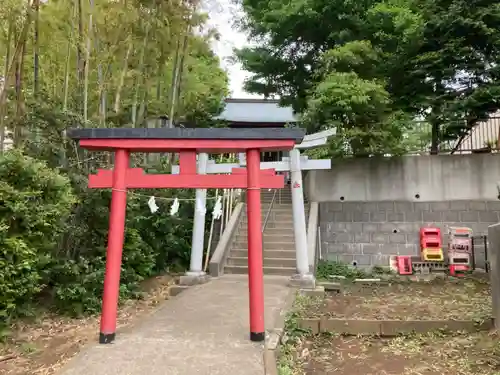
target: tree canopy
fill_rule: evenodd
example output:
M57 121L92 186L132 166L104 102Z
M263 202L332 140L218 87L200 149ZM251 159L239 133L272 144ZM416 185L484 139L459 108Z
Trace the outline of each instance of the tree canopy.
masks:
M490 0L364 0L355 2L343 0L293 0L286 2L275 0L241 0L246 16L241 25L259 42L257 47L244 48L235 52L245 69L254 74L245 84L248 91L269 96L278 96L303 116L303 123L312 131L337 125L339 132L334 148L342 153L348 152L360 155L403 153L418 131L413 121L420 118L432 125L432 152L437 153L440 142L461 137L479 121L483 120L500 107L499 61L500 53L500 4Z
M37 105L49 102L54 106L54 111L65 111L81 115L84 121L93 121L100 126L123 125L142 126L146 119L162 115L175 119L202 122L221 111L228 89L227 73L220 68L219 60L210 49L211 40L218 37L216 30L207 27L207 15L202 13L198 3L181 0L166 2L143 0L98 1L90 0L30 0L7 0L0 7L0 62L3 67L4 86L0 98L1 129L10 128L18 140L22 138L18 119Z

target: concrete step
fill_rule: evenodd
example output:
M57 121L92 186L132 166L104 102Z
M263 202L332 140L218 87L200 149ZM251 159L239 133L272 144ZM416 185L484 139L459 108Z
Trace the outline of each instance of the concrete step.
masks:
M275 217L293 217L293 212L291 208L291 207L288 209L271 209L270 211L262 209L261 212L261 218L263 219L267 216L268 212L270 212L269 216L270 218ZM246 211L244 217L242 214L242 219L246 219L247 218ZM306 215L307 217L307 212Z
M269 211L269 207L261 207L261 216L265 216L270 210L271 214L285 215L283 214L291 214L293 213L293 209L291 205L287 206L288 205L273 205L273 206ZM309 211L309 207L305 207L305 209L306 215Z
M293 232L291 233L285 233L281 230L272 229L266 228L263 234L263 240L269 242L294 242L295 237ZM247 230L243 230L243 228L241 228L235 238L235 242L246 242L248 237Z
M286 242L280 241L264 241L263 249L268 250L295 250L295 242L293 241Z
M295 243L293 242L276 242L264 241L264 242L263 246L264 250L294 250L295 248ZM244 249L248 247L247 241L240 241L233 243L232 249Z
M272 267L293 268L296 266L296 260L292 258L264 258L263 261L264 267ZM248 264L248 258L244 257L233 257L231 256L227 258L227 266L242 266L246 267Z
M283 203L275 202L272 207L272 210L282 210L280 209L287 210L292 210L292 204L291 202L287 203ZM261 210L263 210L263 211L268 209L270 205L269 201L268 203L265 203L261 204Z
M295 242L295 238L293 234L294 233L291 234L286 236L280 235L270 235L264 234L263 239L264 244L275 243L290 243L294 244ZM245 244L244 249L245 248L248 241L248 237L246 233L242 234L238 234L235 238L233 244L233 248L237 248L236 244Z
M263 233L267 236L279 236L283 238L295 237L294 236L293 225L289 228L275 227L267 225Z
M292 276L297 273L295 267L291 268L275 267L264 267L263 270L265 275L273 275L288 276ZM248 268L245 266L226 266L223 271L228 274L248 274Z
M286 214L281 215L273 216L272 212L267 220L266 227L266 228L270 225L274 223L274 224L281 223L287 223L287 227L290 222L293 226L293 216L292 214L284 215ZM246 217L241 219L240 223L248 224L248 219ZM307 227L308 216L306 213L306 225ZM262 225L264 222L266 217L262 217Z
M272 220L268 221L265 228L265 232L270 229L280 229L286 231L291 230L293 234L293 221L291 220L283 220L271 221Z
M290 201L290 203L292 199L291 195L281 195L281 197L277 195L275 198L275 202L277 203L285 201ZM273 195L262 194L261 192L261 202L267 201L265 202L271 202L273 197L271 196Z
M291 194L290 190L286 191L287 190L283 190L280 192L281 191L277 191L276 195L277 199L281 194L281 197L286 196L291 196ZM261 196L264 195L270 197L274 196L273 195L273 190L269 191L268 189L261 189Z
M268 218L268 223L272 222L273 221L287 221L292 222L293 220L293 214L292 212L288 212L276 213L272 211L271 211ZM242 217L241 222L248 222L248 217L246 217L248 216ZM262 220L265 220L266 216L265 214L261 215ZM306 217L307 219L307 215L306 213Z
M264 232L267 234L272 232L267 232L270 230L276 231L272 234L287 234L291 230L293 234L293 223L291 220L283 221L273 221L269 220L266 225ZM247 228L248 222L242 220L239 224L239 230L238 228L239 233L247 233ZM264 225L264 220L262 220L261 225Z
M295 259L296 254L295 249L291 250L270 250L264 249L263 254L264 258L282 258ZM237 249L235 248L230 250L229 256L237 258L246 258L248 254L247 248L242 249L240 248Z

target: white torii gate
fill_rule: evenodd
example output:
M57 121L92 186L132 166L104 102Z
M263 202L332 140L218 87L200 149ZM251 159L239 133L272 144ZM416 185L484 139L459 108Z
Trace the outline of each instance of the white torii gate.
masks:
M307 283L314 282L314 277L309 268L306 224L302 177L302 170L310 170L331 169L331 159L315 160L310 159L306 156L300 156L300 150L312 148L326 144L328 138L336 133L335 129L328 130L305 136L302 142L291 150L289 157L284 157L278 162L261 162L260 169L274 169L279 172L290 171L291 177L292 204L295 242L297 275L291 277L294 281ZM206 189L196 189L196 206L194 215L190 269L185 275L189 277L200 278L206 275L203 270L204 235L206 208ZM217 164L212 160L208 160L208 154L200 153L198 159L198 174L215 174L230 173L232 169L246 166L246 158L244 153L239 154L239 163L231 163ZM172 165L172 174L179 174L179 166Z

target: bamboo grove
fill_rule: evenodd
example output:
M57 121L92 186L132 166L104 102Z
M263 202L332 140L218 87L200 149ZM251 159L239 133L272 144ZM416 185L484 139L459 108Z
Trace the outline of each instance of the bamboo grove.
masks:
M92 122L100 126L142 126L149 117L168 116L169 120L203 121L221 109L222 100L227 93L227 75L220 69L218 59L209 48L211 40L218 37L216 31L207 27L207 15L202 13L197 1L173 0L166 1L152 0L4 0L0 6L0 58L3 68L3 82L0 93L0 146L6 142L8 134L12 134L14 144L22 143L28 130L19 120L33 105L50 103L55 111L71 112L80 116L84 125Z

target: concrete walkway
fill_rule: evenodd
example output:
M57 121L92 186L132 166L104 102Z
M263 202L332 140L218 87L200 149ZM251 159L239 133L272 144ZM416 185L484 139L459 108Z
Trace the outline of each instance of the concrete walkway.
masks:
M61 371L60 375L205 375L264 375L263 354L263 344L249 342L249 316L247 275L227 275L203 285L190 288L172 299L167 301L154 313L129 332L118 332L115 343L108 345L94 344L83 351ZM265 319L267 329L272 329L278 312L284 305L291 290L286 285L288 278L265 276Z

